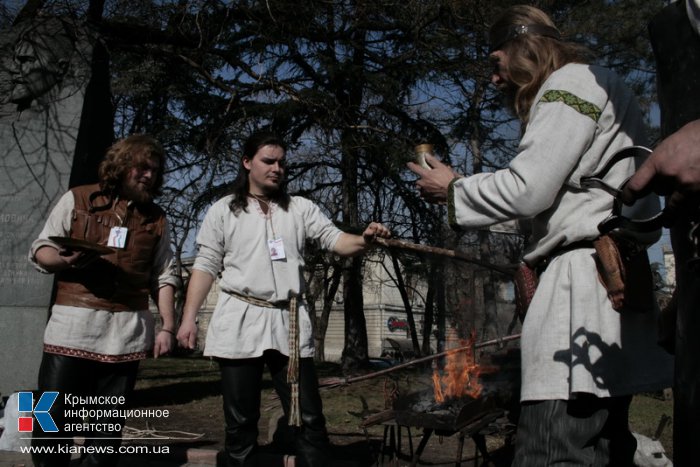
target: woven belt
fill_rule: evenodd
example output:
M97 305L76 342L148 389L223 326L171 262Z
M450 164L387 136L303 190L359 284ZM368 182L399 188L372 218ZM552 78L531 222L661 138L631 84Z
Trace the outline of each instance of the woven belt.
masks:
M286 301L271 302L257 298L241 294L234 291L224 291L227 293L245 302L258 306L268 308L289 309L289 329L288 333L289 351L289 359L287 373L287 382L290 384L291 394L289 420L289 425L299 427L301 426L299 383L299 369L300 349L299 338L298 315L297 297L293 296L290 300Z

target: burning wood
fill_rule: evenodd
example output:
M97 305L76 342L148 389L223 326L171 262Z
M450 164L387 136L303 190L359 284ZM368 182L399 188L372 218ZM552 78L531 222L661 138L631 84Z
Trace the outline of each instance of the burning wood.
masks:
M447 361L441 376L438 366L434 369L432 378L434 387L434 398L436 402L443 402L449 398L460 398L464 396L469 396L473 398L478 398L483 388L478 379L483 369L475 362L474 349L475 333L468 339L448 338L448 343L457 341L459 348L466 349L462 352L451 353L446 356Z
M448 431L455 431L495 409L496 399L489 395L482 396L482 386L479 380L479 375L498 371L492 367L482 367L476 362L475 349L480 345L475 343L477 333L473 332L469 339L461 339L455 334L447 335L447 346L453 348L445 352L446 362L442 371L435 366L432 377L433 390L424 391L396 400L394 406L396 419L399 424Z
M406 426L412 426L447 431L456 431L473 421L496 408L494 399L488 396L484 397L474 398L467 396L451 399L442 403L436 403L430 393L425 392L411 394L396 401L394 409L394 416L398 424Z

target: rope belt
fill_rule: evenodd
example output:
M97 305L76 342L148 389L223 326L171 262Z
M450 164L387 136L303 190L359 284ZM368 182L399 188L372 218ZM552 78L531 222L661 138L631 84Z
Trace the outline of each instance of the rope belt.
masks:
M289 329L288 333L289 351L289 359L287 373L287 382L290 384L291 394L289 420L289 426L301 427L299 383L299 366L300 352L299 337L297 297L293 296L289 301L271 302L253 297L248 296L232 291L225 292L245 302L258 306L267 308L288 309L289 313Z

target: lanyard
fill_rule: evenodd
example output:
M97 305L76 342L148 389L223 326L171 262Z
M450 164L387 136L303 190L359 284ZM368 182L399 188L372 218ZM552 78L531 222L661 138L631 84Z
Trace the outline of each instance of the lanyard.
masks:
M124 218L122 218L119 214L116 209L119 203L119 197L117 196L115 200L115 202L112 208L114 214L117 218L119 221L121 227L125 226L128 219L129 211L129 209L132 203L131 199L127 203L125 210Z
M284 249L284 244L282 238L278 238L275 233L272 218L272 204L262 199L258 196L252 193L249 194L260 203L267 205L266 222L269 218L272 235L272 238L267 240L267 244L270 256L273 261L278 260L284 260L286 256Z

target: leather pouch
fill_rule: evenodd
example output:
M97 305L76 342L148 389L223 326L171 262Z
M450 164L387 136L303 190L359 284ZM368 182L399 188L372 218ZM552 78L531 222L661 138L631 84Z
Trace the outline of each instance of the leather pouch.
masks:
M599 279L605 288L613 308L617 311L645 312L653 310L655 299L653 293L653 278L646 249L632 242L606 234L594 240L595 256Z

